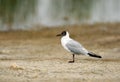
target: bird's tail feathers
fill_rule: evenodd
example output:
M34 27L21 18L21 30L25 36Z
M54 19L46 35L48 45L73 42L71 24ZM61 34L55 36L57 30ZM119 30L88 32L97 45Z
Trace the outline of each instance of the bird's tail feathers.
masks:
M91 57L102 58L102 57L91 52L90 52L87 54Z

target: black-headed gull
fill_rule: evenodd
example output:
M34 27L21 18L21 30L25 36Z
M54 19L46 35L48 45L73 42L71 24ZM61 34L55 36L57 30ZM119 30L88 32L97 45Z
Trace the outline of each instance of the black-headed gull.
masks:
M69 33L66 31L61 32L63 33L56 35L58 36L62 36L61 39L61 43L64 48L65 49L70 52L71 52L73 56L73 60L68 62L70 63L74 63L75 62L74 58L76 53L76 55L79 55L80 54L92 57L101 58L102 58L102 57L91 52L90 52L86 49L78 42L74 40L69 37Z

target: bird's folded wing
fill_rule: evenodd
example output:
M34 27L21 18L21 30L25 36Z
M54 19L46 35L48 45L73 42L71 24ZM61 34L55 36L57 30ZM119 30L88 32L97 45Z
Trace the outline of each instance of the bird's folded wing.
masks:
M88 52L81 44L74 40L70 40L66 45L67 47L72 53L77 54L87 54Z

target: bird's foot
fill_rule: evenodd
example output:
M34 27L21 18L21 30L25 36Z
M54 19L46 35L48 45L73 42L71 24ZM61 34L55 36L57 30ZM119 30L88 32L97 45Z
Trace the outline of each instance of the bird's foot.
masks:
M70 61L67 63L74 63L74 61Z

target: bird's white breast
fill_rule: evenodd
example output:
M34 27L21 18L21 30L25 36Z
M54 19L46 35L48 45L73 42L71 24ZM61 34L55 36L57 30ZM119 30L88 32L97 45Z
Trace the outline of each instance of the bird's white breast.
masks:
M71 39L69 37L65 36L61 38L61 43L64 49L65 49L70 52L70 50L66 47L67 41L68 43Z

